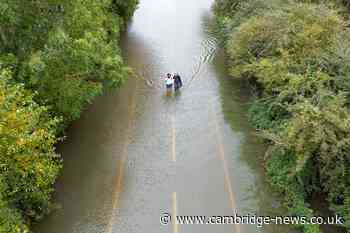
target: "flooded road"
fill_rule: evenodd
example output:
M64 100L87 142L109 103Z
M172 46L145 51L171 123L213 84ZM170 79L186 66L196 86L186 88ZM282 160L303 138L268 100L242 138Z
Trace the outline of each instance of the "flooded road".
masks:
M64 159L64 170L58 182L55 198L60 207L35 228L33 232L46 233L158 233L164 232L183 233L251 233L255 232L278 233L292 232L281 226L268 226L260 228L254 225L161 225L159 219L162 214L167 213L174 215L204 215L208 216L221 215L229 216L234 214L234 210L239 214L275 215L284 214L284 211L265 183L260 163L264 148L247 122L248 87L227 77L227 72L216 39L210 34L211 7L213 0L170 0L164 1L142 0L128 31L122 41L122 46L125 60L143 79L131 79L120 89L111 92L97 99L83 115L81 119L73 124L68 133L67 140L58 148ZM181 93L166 95L163 88L163 81L159 76L167 72L178 72L182 75L184 86Z

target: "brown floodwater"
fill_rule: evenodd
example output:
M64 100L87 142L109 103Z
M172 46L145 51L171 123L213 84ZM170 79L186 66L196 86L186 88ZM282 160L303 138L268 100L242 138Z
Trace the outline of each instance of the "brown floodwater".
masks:
M142 79L130 78L120 89L111 91L98 98L69 129L66 140L57 148L64 159L64 168L57 184L54 201L60 206L33 229L36 233L158 233L162 232L185 233L252 233L256 232L273 233L288 233L293 232L288 226L270 225L259 227L252 225L160 225L160 216L164 213L183 215L230 216L236 211L239 215L281 215L285 214L278 197L271 191L265 180L261 164L265 148L249 124L247 118L247 106L249 99L249 89L241 82L228 77L223 56L218 43L210 28L212 0L141 0L140 6L121 42L123 54L127 63ZM165 94L164 81L160 76L168 72L180 72L185 87L178 93Z

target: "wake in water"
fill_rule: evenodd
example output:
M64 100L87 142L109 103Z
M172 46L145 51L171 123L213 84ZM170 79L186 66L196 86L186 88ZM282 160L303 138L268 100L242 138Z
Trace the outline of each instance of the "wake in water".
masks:
M190 79L184 79L184 89L188 89L191 87L192 83L199 79L203 71L203 67L207 64L213 61L216 54L218 43L218 39L209 32L205 32L209 37L201 42L201 49L202 53L196 60L191 72ZM164 89L163 78L167 72L165 71L163 75L159 75L159 80L152 80L153 75L149 65L144 65L138 72L134 73L135 77L143 81L149 88L160 89Z
M203 67L214 59L217 49L217 44L218 40L214 37L209 37L209 38L205 40L201 43L202 51L203 51L201 55L198 60L197 64L194 66L191 78L190 79L186 86L188 88L191 86L192 82L193 82L199 78L201 73L203 72Z

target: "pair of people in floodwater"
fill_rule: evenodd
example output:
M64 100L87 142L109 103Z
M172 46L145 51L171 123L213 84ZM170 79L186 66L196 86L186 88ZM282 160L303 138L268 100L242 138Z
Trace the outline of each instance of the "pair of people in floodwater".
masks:
M173 75L169 73L166 75L165 82L167 91L170 91L174 88L175 91L177 91L183 86L181 78L179 74L177 73L176 73Z

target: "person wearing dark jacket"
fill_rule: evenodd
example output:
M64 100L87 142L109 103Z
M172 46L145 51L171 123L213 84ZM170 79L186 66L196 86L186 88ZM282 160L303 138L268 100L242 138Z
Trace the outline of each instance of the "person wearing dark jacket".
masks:
M173 77L174 79L174 86L176 92L178 90L183 86L182 81L180 75L177 73L175 73Z

